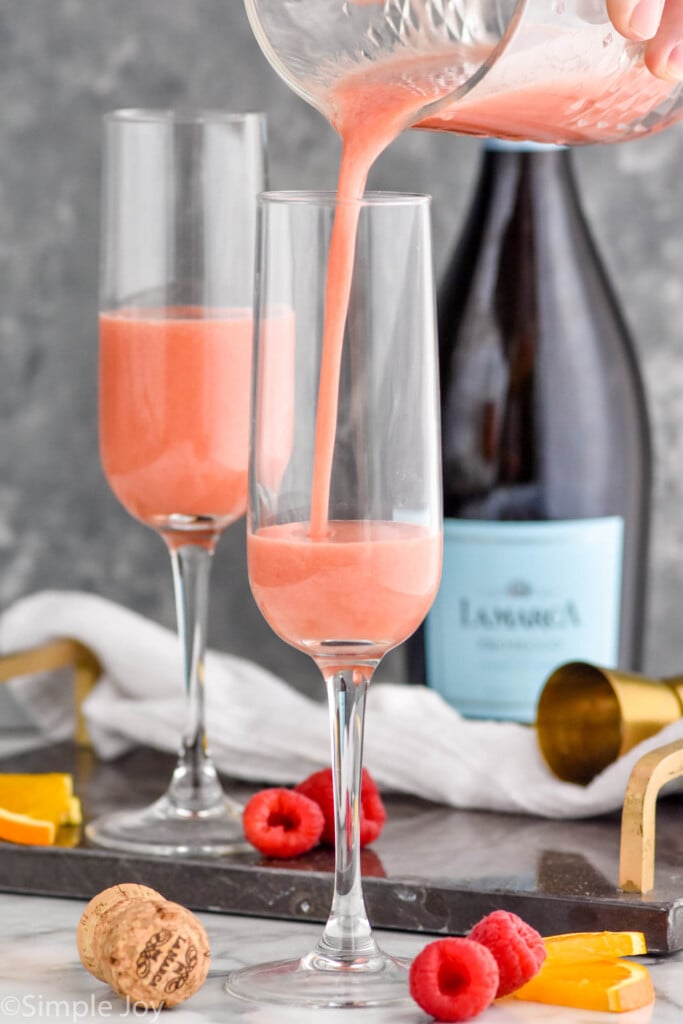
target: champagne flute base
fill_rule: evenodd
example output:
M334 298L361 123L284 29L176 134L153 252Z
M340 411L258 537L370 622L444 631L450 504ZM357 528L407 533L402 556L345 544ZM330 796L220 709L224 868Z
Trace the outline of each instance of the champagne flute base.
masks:
M411 961L392 957L379 951L376 955L348 960L334 960L315 951L301 958L280 960L241 969L230 973L225 983L226 990L230 995L249 1002L316 1008L360 1008L411 1004L407 979Z
M87 839L95 845L126 852L153 854L164 856L182 855L216 856L244 851L250 849L244 838L242 827L242 807L227 797L209 810L189 812L178 808L165 794L150 806L134 810L122 810L103 815L87 825L85 832Z

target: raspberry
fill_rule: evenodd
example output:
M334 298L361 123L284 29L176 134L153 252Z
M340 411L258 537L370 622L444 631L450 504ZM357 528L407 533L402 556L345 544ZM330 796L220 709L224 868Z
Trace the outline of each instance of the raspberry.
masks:
M410 969L409 980L410 994L422 1009L439 1021L456 1022L468 1020L486 1009L493 1001L498 986L499 974L495 959L487 948L466 938L445 938L430 943L415 958Z
M295 787L296 792L304 794L318 804L324 816L325 823L320 843L334 846L334 821L335 817L332 775L332 768L327 768L314 773ZM362 769L360 825L360 846L363 847L375 841L380 835L386 820L386 812L378 789L367 769Z
M497 962L499 970L499 984L496 998L507 995L519 988L537 974L546 956L546 949L541 935L517 915L503 910L498 910L486 916L476 924L469 933L468 938L487 947Z
M243 827L247 840L266 856L285 859L295 857L310 850L319 842L324 826L323 813L317 804L302 794L283 788L269 788L256 793L248 802L243 813Z

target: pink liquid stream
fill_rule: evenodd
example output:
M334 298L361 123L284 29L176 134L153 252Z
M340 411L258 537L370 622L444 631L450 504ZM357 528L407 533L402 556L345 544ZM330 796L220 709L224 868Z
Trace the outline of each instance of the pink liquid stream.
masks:
M329 98L330 119L342 139L342 156L338 184L338 205L329 250L326 292L326 308L316 430L311 519L311 536L324 537L326 532L344 330L351 286L359 208L345 201L362 198L370 168L384 149L406 128L413 124L423 108L452 92L458 83L452 75L441 73L452 58L436 56L427 61L403 61L348 76ZM634 67L628 75L620 74L618 87L608 87L603 79L579 77L574 81L548 82L490 94L477 93L477 88L418 124L418 128L513 138L544 137L551 143L559 136L570 142L610 140L620 124L637 120L669 94L672 84L655 79L644 67ZM554 131L547 125L560 126Z

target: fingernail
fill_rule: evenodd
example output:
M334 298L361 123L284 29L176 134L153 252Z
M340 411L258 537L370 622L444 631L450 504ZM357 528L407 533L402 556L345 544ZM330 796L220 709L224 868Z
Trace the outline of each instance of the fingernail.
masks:
M634 9L629 22L629 27L634 36L636 36L643 40L652 38L655 34L659 25L661 16L663 3L650 0L641 0Z
M666 66L667 74L672 78L678 80L683 80L683 44L679 43L673 47L668 57Z

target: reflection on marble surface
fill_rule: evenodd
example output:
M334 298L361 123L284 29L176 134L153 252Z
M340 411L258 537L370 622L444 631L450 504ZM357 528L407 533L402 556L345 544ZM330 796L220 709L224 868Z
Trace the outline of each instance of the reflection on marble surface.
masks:
M0 943L0 1020L3 1024L22 1019L70 1021L84 1024L123 1019L154 1021L159 1014L129 1007L81 967L75 945L76 927L85 902L0 894L0 919L3 928ZM235 1001L224 992L223 981L229 969L307 951L315 942L321 929L310 925L213 914L199 914L211 942L212 968L204 987L186 1003L161 1018L175 1024L223 1024L238 1019L248 1024L342 1024L422 1024L429 1019L418 1007L386 1010L320 1011L261 1007ZM683 1007L683 953L663 959L641 958L650 967L657 996L655 1005L613 1017L603 1013L575 1010L507 1000L488 1010L477 1019L482 1024L600 1024L616 1019L621 1024L680 1024ZM381 944L392 953L411 957L429 940L414 934L387 932L378 934Z

